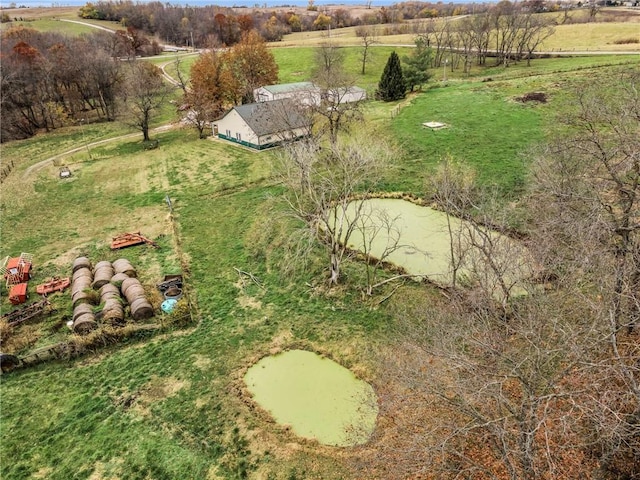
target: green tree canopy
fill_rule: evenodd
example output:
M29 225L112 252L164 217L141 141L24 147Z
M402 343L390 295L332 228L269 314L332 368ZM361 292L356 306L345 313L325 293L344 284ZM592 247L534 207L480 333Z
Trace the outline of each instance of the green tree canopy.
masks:
M403 58L404 65L403 74L406 86L411 92L416 88L421 89L422 85L428 81L432 76L428 71L432 58L432 52L431 48L427 46L424 39L418 38L416 41L416 46L411 55L405 56Z
M406 86L399 57L395 51L390 55L379 82L376 97L384 101L394 101L404 98L406 94Z

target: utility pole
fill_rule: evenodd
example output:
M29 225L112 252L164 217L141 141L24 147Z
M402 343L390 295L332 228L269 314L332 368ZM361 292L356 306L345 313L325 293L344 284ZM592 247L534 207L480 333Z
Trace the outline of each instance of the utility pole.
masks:
M84 130L84 124L85 120L83 117L80 121L81 130L83 141L84 144L88 154L90 160L92 160L92 156L89 147L89 145L86 138Z

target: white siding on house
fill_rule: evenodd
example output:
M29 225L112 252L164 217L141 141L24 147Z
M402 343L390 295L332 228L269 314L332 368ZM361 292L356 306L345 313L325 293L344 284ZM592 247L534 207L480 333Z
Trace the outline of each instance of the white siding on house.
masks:
M289 99L265 102L259 102L241 105L232 108L224 117L213 124L213 130L220 138L254 148L260 149L308 135L309 124L308 119L298 111L296 103Z
M300 128L292 130L281 132L273 133L266 135L261 136L259 139L259 145L267 145L297 138L307 135L308 131L306 128Z
M260 145L258 137L242 118L235 110L232 110L221 119L216 122L218 128L218 132L233 139L240 140L256 145Z

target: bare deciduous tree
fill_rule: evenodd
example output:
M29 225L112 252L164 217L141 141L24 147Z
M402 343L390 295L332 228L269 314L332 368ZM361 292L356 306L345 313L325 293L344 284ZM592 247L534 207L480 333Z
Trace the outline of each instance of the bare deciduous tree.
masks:
M361 38L362 49L361 50L361 57L362 65L361 74L364 75L365 73L367 61L370 60L371 51L370 50L371 46L378 43L377 35L377 31L375 27L367 26L359 26L356 30L356 35Z
M403 306L398 314L401 327L398 343L380 354L380 377L376 383L381 405L379 427L370 444L370 450L363 449L356 464L360 478L404 479L409 478L455 479L462 478L529 480L544 478L586 478L598 463L586 455L575 424L573 399L586 390L589 385L576 386L568 381L583 355L585 346L597 334L588 323L572 324L580 316L579 305L541 296L532 296L523 300L508 323L489 310L470 308L468 302L454 296L447 302L431 297L425 305Z
M129 65L128 77L126 81L126 94L125 101L130 115L129 122L132 126L138 129L142 132L144 141L150 141L149 132L151 119L154 111L158 109L164 102L169 92L169 87L165 84L160 70L151 63L142 61L131 61Z
M524 293L527 286L527 279L531 277L534 269L532 259L527 250L523 245L508 236L494 231L491 226L507 223L501 220L502 211L493 207L499 203L495 201L492 193L479 191L475 184L475 172L467 166L446 156L437 170L428 178L426 187L428 195L447 214L447 224L450 241L450 262L452 286L457 287L461 280L465 280L467 287L477 287L485 298L485 302L498 301L505 317L509 314L511 300L515 295Z
M187 94L187 85L188 81L183 72L181 68L183 64L183 58L177 53L175 59L173 63L176 73L178 79L177 83L183 92L183 94Z
M535 167L533 196L538 204L548 209L539 221L546 233L565 240L564 248L551 251L550 261L559 265L576 265L576 274L595 280L603 299L611 306L617 328L626 327L630 333L640 318L640 197L640 97L638 89L640 78L636 72L622 76L615 89L602 85L595 85L577 92L577 111L566 120L576 133L572 138L559 140L542 152Z
M560 276L573 286L576 296L591 308L590 316L596 319L603 330L602 339L589 357L585 358L580 372L583 384L588 382L591 387L579 404L587 438L591 441L594 454L599 457L603 478L633 478L640 475L640 384L640 370L637 339L634 335L640 316L640 138L640 97L638 93L640 78L637 72L628 72L617 79L613 88L611 80L595 82L576 91L576 109L564 119L573 134L566 135L542 151L535 165L531 200L537 209L535 242L541 245L540 260L553 277Z
M409 276L402 274L393 276L379 282L379 275L391 255L404 246L400 243L401 232L398 226L398 217L393 217L384 209L373 208L370 206L361 210L361 214L357 222L356 236L358 237L358 248L364 256L364 265L366 277L366 295L371 296L374 290L391 281Z
M282 176L287 188L284 197L293 215L304 223L306 232L326 246L329 254L329 286L336 285L340 282L342 261L349 253L348 245L362 215L367 192L374 186L383 165L389 160L390 148L380 141L364 140L361 133L348 139L339 139L336 143L322 147L312 138L289 145L282 156Z
M328 134L329 140L334 145L337 141L339 132L347 130L352 122L362 119L361 104L363 98L351 98L354 94L355 82L353 78L344 71L344 51L336 45L331 43L324 43L316 51L314 74L313 76L315 85L320 89L320 101L310 106L316 116L324 120L319 125Z

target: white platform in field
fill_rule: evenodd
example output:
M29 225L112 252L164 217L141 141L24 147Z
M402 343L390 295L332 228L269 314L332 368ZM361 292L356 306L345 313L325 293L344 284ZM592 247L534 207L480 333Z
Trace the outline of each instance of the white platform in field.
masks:
M422 124L424 126L433 130L437 130L449 127L444 123L432 121L430 122L426 122Z

